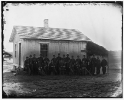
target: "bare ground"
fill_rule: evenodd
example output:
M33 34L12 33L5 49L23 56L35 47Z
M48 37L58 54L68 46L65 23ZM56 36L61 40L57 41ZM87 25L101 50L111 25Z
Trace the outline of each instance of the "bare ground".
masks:
M123 95L119 96L122 92L122 83L121 70L111 70L110 69L109 74L96 76L37 76L30 76L23 72L20 72L18 75L14 76L14 74L10 72L12 68L12 63L8 61L6 61L4 62L3 71L3 89L8 95L17 94L13 96L20 97L123 97L121 96Z

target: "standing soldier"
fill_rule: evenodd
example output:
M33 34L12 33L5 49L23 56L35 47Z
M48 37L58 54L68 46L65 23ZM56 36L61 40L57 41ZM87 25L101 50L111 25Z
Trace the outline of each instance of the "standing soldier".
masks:
M90 57L88 57L87 60L87 69L90 74L91 72L90 69L91 71L90 61Z
M102 70L103 74L106 74L106 70L107 62L105 58L103 57L102 56L101 67L102 65Z
M53 61L54 64L56 64L56 60L55 55L52 56L54 57L50 60Z
M37 73L37 60L35 56L35 55L34 53L32 60L33 65L33 69L34 73L32 73L36 75Z
M49 72L49 58L46 56L44 59L44 66L45 72L48 76Z
M70 60L70 65L69 63L71 73L74 74L74 72L75 60L73 56L72 57Z
M34 72L33 67L33 63L32 60L33 62L32 55L30 55L29 62L29 73L31 76Z
M57 72L55 68L56 64L56 59L54 54L53 57L51 60L51 62L49 66L50 70L50 75L53 71L53 75L54 73L56 76Z
M94 55L93 56L91 60L91 72L93 76L95 73L96 61L96 59Z
M79 74L80 73L81 61L80 57L78 56L77 55L76 64L76 74Z
M69 67L70 57L69 59L69 55L68 53L66 59L65 57L66 67L66 73L68 76L70 71Z
M83 55L82 62L84 61L86 64L86 60L87 60L85 56L86 55Z
M44 60L42 54L40 54L39 61L39 65L41 72L41 74L44 74Z
M61 61L60 53L58 53L58 57L56 59L56 67L57 75L61 74L60 73L59 69L60 65L60 59Z
M61 75L65 74L65 56L64 54L62 59L61 57L60 66L60 73Z
M40 60L40 55L37 59L38 72L38 74L41 74L42 76L41 70L42 72Z
M24 71L28 72L28 68L29 62L28 61L28 57L26 57L26 60L24 62Z
M52 72L55 76L56 72L55 67L55 63L53 61L52 59L49 65L49 74L50 76Z
M84 54L83 56L82 60L82 64L81 68L82 66L82 71L83 73L81 74L85 75L86 73L86 69L85 69L87 66L87 60Z
M100 61L99 57L97 57L96 62L96 74L99 75L100 73L101 64Z

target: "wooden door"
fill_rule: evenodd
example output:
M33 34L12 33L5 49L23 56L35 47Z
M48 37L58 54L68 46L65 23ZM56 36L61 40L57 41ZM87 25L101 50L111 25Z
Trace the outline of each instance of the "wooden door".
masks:
M19 67L21 67L21 43L19 43Z

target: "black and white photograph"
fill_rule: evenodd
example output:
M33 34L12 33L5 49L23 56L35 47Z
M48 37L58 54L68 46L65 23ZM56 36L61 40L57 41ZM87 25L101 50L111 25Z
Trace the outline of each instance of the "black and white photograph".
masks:
M1 13L2 21L2 51L2 98L123 98L123 64L122 58L123 50L122 52L123 37L123 1L115 1L107 2L99 1L95 2L91 1L83 2L73 2L52 2L48 1L44 2L20 1L13 2L7 1L1 1L2 8L2 15Z

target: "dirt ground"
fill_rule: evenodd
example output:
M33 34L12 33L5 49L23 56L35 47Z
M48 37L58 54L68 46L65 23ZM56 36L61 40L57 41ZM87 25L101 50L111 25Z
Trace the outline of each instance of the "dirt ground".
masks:
M109 74L96 76L51 76L38 76L40 75L34 76L30 76L23 72L20 72L18 75L14 76L14 75L11 71L13 64L12 66L12 61L6 61L4 62L3 71L3 89L8 95L12 94L16 94L16 97L34 97L32 98L39 97L122 97L122 95L120 96L118 95L122 94L122 83L121 70L115 69L117 70L111 69L109 72Z

